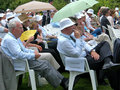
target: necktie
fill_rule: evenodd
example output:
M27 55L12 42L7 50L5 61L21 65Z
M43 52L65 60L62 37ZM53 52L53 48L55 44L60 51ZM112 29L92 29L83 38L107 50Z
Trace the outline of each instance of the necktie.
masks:
M70 38L74 41L72 42L76 42L76 41L71 35Z

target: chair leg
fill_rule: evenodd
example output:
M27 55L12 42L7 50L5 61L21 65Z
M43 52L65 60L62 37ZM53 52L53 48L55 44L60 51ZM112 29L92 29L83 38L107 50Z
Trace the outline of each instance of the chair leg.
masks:
M29 70L30 81L31 81L32 90L36 90L36 85L35 78L35 74L33 70Z
M77 74L73 73L75 72L70 72L69 82L69 86L68 90L72 90L75 78Z
M92 70L89 70L89 72L91 80L93 90L97 90L97 84L96 86L97 82L97 81L95 77L96 77L95 74L96 73Z

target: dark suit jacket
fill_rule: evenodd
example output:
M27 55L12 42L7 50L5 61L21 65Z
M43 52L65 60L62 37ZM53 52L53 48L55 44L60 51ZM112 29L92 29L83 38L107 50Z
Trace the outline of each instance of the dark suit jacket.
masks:
M104 16L103 16L101 20L101 26L102 30L103 30L102 26L106 26L104 27L108 28L107 25L111 25L107 18ZM107 30L105 30L105 33L110 37L109 31Z
M114 57L113 62L118 63L120 63L120 39L116 39L114 43L114 48L113 51L114 49L113 53L114 51L113 55L113 59Z

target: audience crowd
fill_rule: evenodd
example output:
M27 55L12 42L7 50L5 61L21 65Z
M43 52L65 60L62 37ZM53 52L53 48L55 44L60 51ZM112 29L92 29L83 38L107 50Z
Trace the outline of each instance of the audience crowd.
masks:
M114 90L120 90L119 84L118 82L120 81L116 76L116 72L119 73L120 69L120 65L118 64L112 63L114 62L113 53L113 46L111 40L110 34L107 29L109 24L112 28L116 28L120 29L120 12L118 6L114 9L110 9L109 7L102 6L99 10L96 16L93 9L88 9L77 13L73 16L65 18L58 22L52 22L52 19L57 11L50 11L52 10L45 11L38 13L29 12L25 13L15 13L8 9L4 12L0 12L0 45L3 52L12 59L14 63L13 63L15 70L25 70L24 59L27 59L29 63L30 68L34 69L36 73L37 72L38 72L40 76L45 77L48 82L53 86L56 87L60 85L65 89L68 89L68 79L63 76L59 73L64 72L65 72L65 63L64 61L66 57L74 58L78 59L81 57L85 57L89 63L90 69L96 70L98 83L100 85L105 85L109 84L105 81L106 76L111 86ZM29 30L36 30L36 32L34 36L29 37L29 39L22 41L20 39L21 34L26 31L28 31ZM54 31L56 27L61 33L58 35L60 36L51 34L46 28L47 25L51 26ZM16 62L17 59L19 59L24 62ZM17 65L23 65L23 67L18 68ZM49 48L46 48L45 43L47 43L48 47ZM62 54L62 57L59 55ZM103 28L103 27L103 26L107 28Z

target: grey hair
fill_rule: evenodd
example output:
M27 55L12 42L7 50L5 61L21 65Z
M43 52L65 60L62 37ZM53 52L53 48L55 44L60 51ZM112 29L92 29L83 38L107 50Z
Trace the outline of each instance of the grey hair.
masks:
M10 32L12 32L12 29L16 27L17 23L21 23L17 20L10 20L8 24L9 33Z

